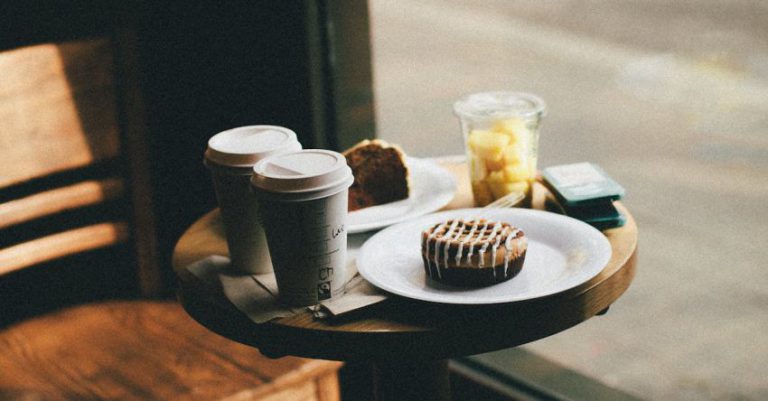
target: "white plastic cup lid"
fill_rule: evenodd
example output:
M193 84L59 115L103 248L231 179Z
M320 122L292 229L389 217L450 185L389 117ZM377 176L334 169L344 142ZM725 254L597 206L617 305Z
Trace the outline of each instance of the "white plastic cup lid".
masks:
M341 154L333 151L316 149L307 149L271 156L260 161L253 168L254 173L251 180L257 194L267 192L286 200L298 200L318 198L331 195L347 188L351 185L354 179L351 171L346 162L346 158Z
M259 161L272 155L302 149L294 131L283 127L266 125L255 125L235 128L218 133L209 139L205 157L206 161L219 165L230 167L251 167Z

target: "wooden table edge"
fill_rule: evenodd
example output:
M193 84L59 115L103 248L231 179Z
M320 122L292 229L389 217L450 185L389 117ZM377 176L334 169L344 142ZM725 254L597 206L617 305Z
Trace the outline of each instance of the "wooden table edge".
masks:
M200 281L184 268L192 262L184 250L196 244L186 244L194 233L210 229L218 217L218 211L214 210L205 214L186 230L175 246L173 258L173 269L179 279L179 299L189 314L206 327L239 342L259 347L267 355L278 356L286 354L313 358L343 360L356 359L386 359L386 352L401 348L398 344L419 337L422 343L439 340L443 330L432 327L420 327L408 324L380 330L375 318L363 318L356 322L363 331L348 332L347 324L315 320L307 313L262 324L253 323L221 294L210 297L210 289L201 287ZM426 359L437 359L476 354L519 345L562 331L588 319L606 309L627 290L635 274L637 255L637 227L634 218L621 203L617 201L617 207L628 217L625 226L604 231L612 247L613 253L607 265L596 277L572 289L528 302L517 303L517 307L539 308L546 314L545 303L561 304L557 310L561 316L545 318L525 335L496 339L493 344L480 341L455 349L448 348L424 353ZM294 346L302 337L328 344L328 349ZM392 302L412 303L437 310L445 306L426 306L420 302L396 298ZM345 351L333 344L349 344ZM496 306L490 309L504 312L504 306ZM270 343L282 339L282 346ZM467 334L473 334L473 328L466 328ZM481 330L474 334L483 334Z

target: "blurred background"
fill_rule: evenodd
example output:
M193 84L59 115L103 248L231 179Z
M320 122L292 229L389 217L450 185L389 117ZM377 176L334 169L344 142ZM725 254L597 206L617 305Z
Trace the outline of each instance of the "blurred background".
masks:
M369 0L377 136L401 145L412 156L428 157L463 154L463 142L451 103L467 93L488 90L528 91L542 96L549 106L541 133L539 167L579 161L594 161L627 188L625 202L638 224L640 233L638 275L627 293L604 316L594 318L572 329L524 347L528 350L637 397L656 400L768 400L764 366L768 356L768 276L766 272L768 227L768 7L767 2L690 0L672 2L651 0L600 1L412 0L391 1ZM490 357L504 361L504 352Z
M337 0L201 2L73 1L1 2L0 36L0 51L58 41L68 46L104 36L137 57L134 75L145 108L147 153L152 205L138 212L159 222L144 239L157 245L156 265L162 266L164 295L173 296L176 283L169 263L175 242L193 222L216 206L210 175L201 162L208 138L221 130L248 124L278 124L296 130L304 146L341 150L374 135L397 144L414 157L438 157L464 154L463 143L452 102L469 93L490 90L528 91L540 96L549 104L540 138L539 167L589 160L601 166L627 189L624 201L638 223L640 236L637 279L609 312L549 338L521 347L481 356L473 360L507 377L535 371L520 364L534 354L563 376L585 378L622 392L611 399L754 401L768 399L765 363L768 358L768 275L766 271L768 223L768 2L756 0L601 0L398 0ZM24 303L48 295L35 273L0 282L0 323L22 318L8 315L8 303ZM49 279L77 301L106 296L77 275L71 280ZM135 264L134 255L101 253L92 266ZM589 386L579 379L557 399L597 399L576 394ZM90 71L64 70L61 77L90 84ZM112 37L124 28L137 36L127 45ZM0 204L17 194L0 190ZM12 242L15 236L3 231L0 242ZM103 282L115 282L110 273L102 273ZM57 299L49 308L66 306ZM70 84L83 92L90 86Z

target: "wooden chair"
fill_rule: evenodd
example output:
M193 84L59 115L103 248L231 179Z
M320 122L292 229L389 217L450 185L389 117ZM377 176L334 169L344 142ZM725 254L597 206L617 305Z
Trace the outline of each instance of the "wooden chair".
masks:
M164 286L158 264L144 118L136 67L134 35L128 29L115 29L109 36L0 49L0 398L59 400L70 399L179 400L339 400L337 371L341 363L287 357L274 360L265 358L254 349L213 334L189 318L175 301L154 299Z

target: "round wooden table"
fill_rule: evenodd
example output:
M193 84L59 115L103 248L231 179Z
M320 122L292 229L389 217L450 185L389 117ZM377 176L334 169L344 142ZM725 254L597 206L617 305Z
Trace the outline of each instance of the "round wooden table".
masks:
M635 274L637 240L638 236L636 223L626 208L616 203L627 218L625 226L603 231L612 246L612 257L600 274L578 287L547 297L501 305L460 306L429 303L394 297L382 303L330 321L314 319L309 312L257 325L228 301L221 290L201 281L184 268L188 265L213 254L226 255L227 250L218 210L208 213L192 225L180 238L173 256L173 267L179 281L179 299L189 314L207 328L233 340L257 347L266 356L277 357L286 355L333 360L371 362L374 367L374 388L379 400L431 399L440 400L449 399L447 359L493 351L524 344L560 332L604 311L628 288ZM459 184L457 195L447 209L473 206L464 165L444 165L455 174Z

